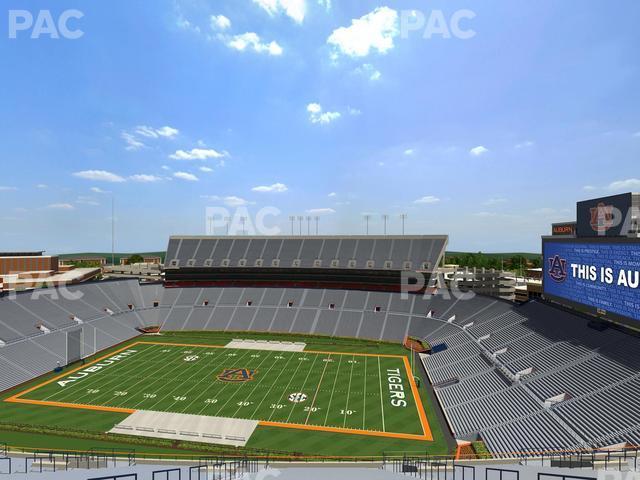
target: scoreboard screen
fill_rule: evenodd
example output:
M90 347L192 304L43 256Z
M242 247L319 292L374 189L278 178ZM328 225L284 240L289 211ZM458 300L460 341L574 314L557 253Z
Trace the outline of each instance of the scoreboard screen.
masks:
M602 238L602 241L569 239L565 241L553 239L543 241L543 286L544 296L562 303L567 303L572 307L615 320L631 320L634 327L640 319L640 244L639 240L629 241Z

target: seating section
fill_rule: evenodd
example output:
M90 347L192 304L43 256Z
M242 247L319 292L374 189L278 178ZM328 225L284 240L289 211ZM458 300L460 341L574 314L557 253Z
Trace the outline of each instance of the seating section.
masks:
M588 447L640 441L640 363L638 339L613 329L598 331L588 328L586 320L534 301L520 307L494 299L477 296L471 299L447 298L443 292L431 297L407 296L395 293L320 289L216 287L164 288L160 285L141 285L135 279L77 285L66 290L50 289L0 298L0 391L47 372L66 359L66 334L70 329L83 328L83 354L88 355L139 335L135 327L161 325L165 330L192 331L196 330L277 332L311 334L401 342L408 335L423 338L436 348L437 353L420 356L452 432L460 439L483 439L492 452L518 452ZM285 249L286 258L295 258L294 250L304 249L307 239L277 246L266 240L259 243L234 244L234 239L221 239L207 246L209 256L221 243L233 258ZM395 255L393 238L382 242L372 238L365 245L354 239L348 249L374 256ZM343 240L316 238L312 248L330 249L336 255ZM199 240L186 245L174 240L174 249L195 255L206 243ZM404 254L413 248L405 243Z
M577 448L637 441L640 428L640 407L637 401L640 390L640 362L636 353L639 345L636 338L612 329L600 332L588 328L587 320L560 311L542 303L531 302L520 308L501 309L501 302L461 317L457 308L454 321L447 312L448 321L459 328L426 335L432 345L447 345L445 349L421 358L452 431L458 438L469 439L482 438L493 452L514 452ZM475 303L467 302L466 309Z
M447 236L399 236L325 237L321 236L307 237L244 237L171 237L168 245L166 267L170 269L189 268L218 268L222 267L261 268L335 268L391 270L432 270L436 266L444 251L447 241Z

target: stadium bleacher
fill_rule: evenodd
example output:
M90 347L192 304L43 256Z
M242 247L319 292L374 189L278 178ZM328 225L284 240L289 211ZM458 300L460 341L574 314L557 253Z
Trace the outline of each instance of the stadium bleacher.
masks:
M420 356L453 434L461 439L483 439L492 452L514 452L587 447L637 441L640 436L640 410L636 403L640 389L640 361L637 356L638 340L614 329L599 332L588 328L586 320L533 301L522 307L480 296L464 300L448 296L448 291L428 298L411 294L405 300L400 293L326 289L237 287L165 288L156 284L141 284L134 279L76 285L69 290L83 294L79 300L64 298L52 289L0 299L0 337L7 345L0 348L1 390L7 389L51 370L59 362L65 362L65 333L80 324L71 317L81 318L84 335L84 353L90 354L136 336L138 327L160 325L166 330L208 330L300 333L401 342L407 334L425 339L438 353ZM246 251L229 241L223 246L236 258L258 250L277 249L268 242L244 243ZM196 254L204 245L193 243L180 245L180 253ZM373 242L355 248L388 250L392 244ZM305 248L303 242L288 244L288 252ZM39 323L47 325L51 333L44 333L34 327ZM335 250L335 242L322 241Z

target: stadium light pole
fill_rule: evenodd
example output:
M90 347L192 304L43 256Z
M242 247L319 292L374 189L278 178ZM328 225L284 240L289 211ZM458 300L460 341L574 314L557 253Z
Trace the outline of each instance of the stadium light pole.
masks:
M210 216L207 217L209 226L208 234L210 235L213 235L213 217L211 216Z
M369 235L369 221L371 217L370 215L366 214L364 217L366 225L366 235Z
M387 233L387 223L389 216L390 215L384 214L382 216L384 223L384 234L386 237Z
M288 217L291 223L291 235L294 236L294 223L296 219L296 217L292 215Z
M320 218L319 216L315 216L316 233L315 231L316 236L320 235L319 234L319 222Z
M247 217L243 216L241 216L240 219L242 226L242 234L244 237L245 233L245 224Z
M298 216L299 226L299 235L302 236L302 225L304 218L303 216Z
M405 222L407 218L407 214L405 213L401 214L400 213L400 217L402 222L402 234L404 237L405 233Z
M112 253L112 266L115 266L115 202L114 195L112 192L112 219L111 217L112 223L111 227L112 231Z
M310 226L312 217L311 216L307 216L306 218L307 222L307 236L310 236Z
M228 217L228 216L224 218L225 223L226 227L226 235L229 236L229 232L230 226L231 217Z

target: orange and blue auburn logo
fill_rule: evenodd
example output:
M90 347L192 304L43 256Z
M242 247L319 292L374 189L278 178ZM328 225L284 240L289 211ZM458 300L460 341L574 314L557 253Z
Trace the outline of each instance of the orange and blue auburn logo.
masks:
M555 281L559 283L564 282L567 277L567 262L564 258L563 260L559 255L555 255L553 258L549 258L549 268L548 272L550 277Z
M240 383L249 381L253 380L256 370L251 370L239 368L240 369L224 369L221 373L217 375L217 379L224 382Z

